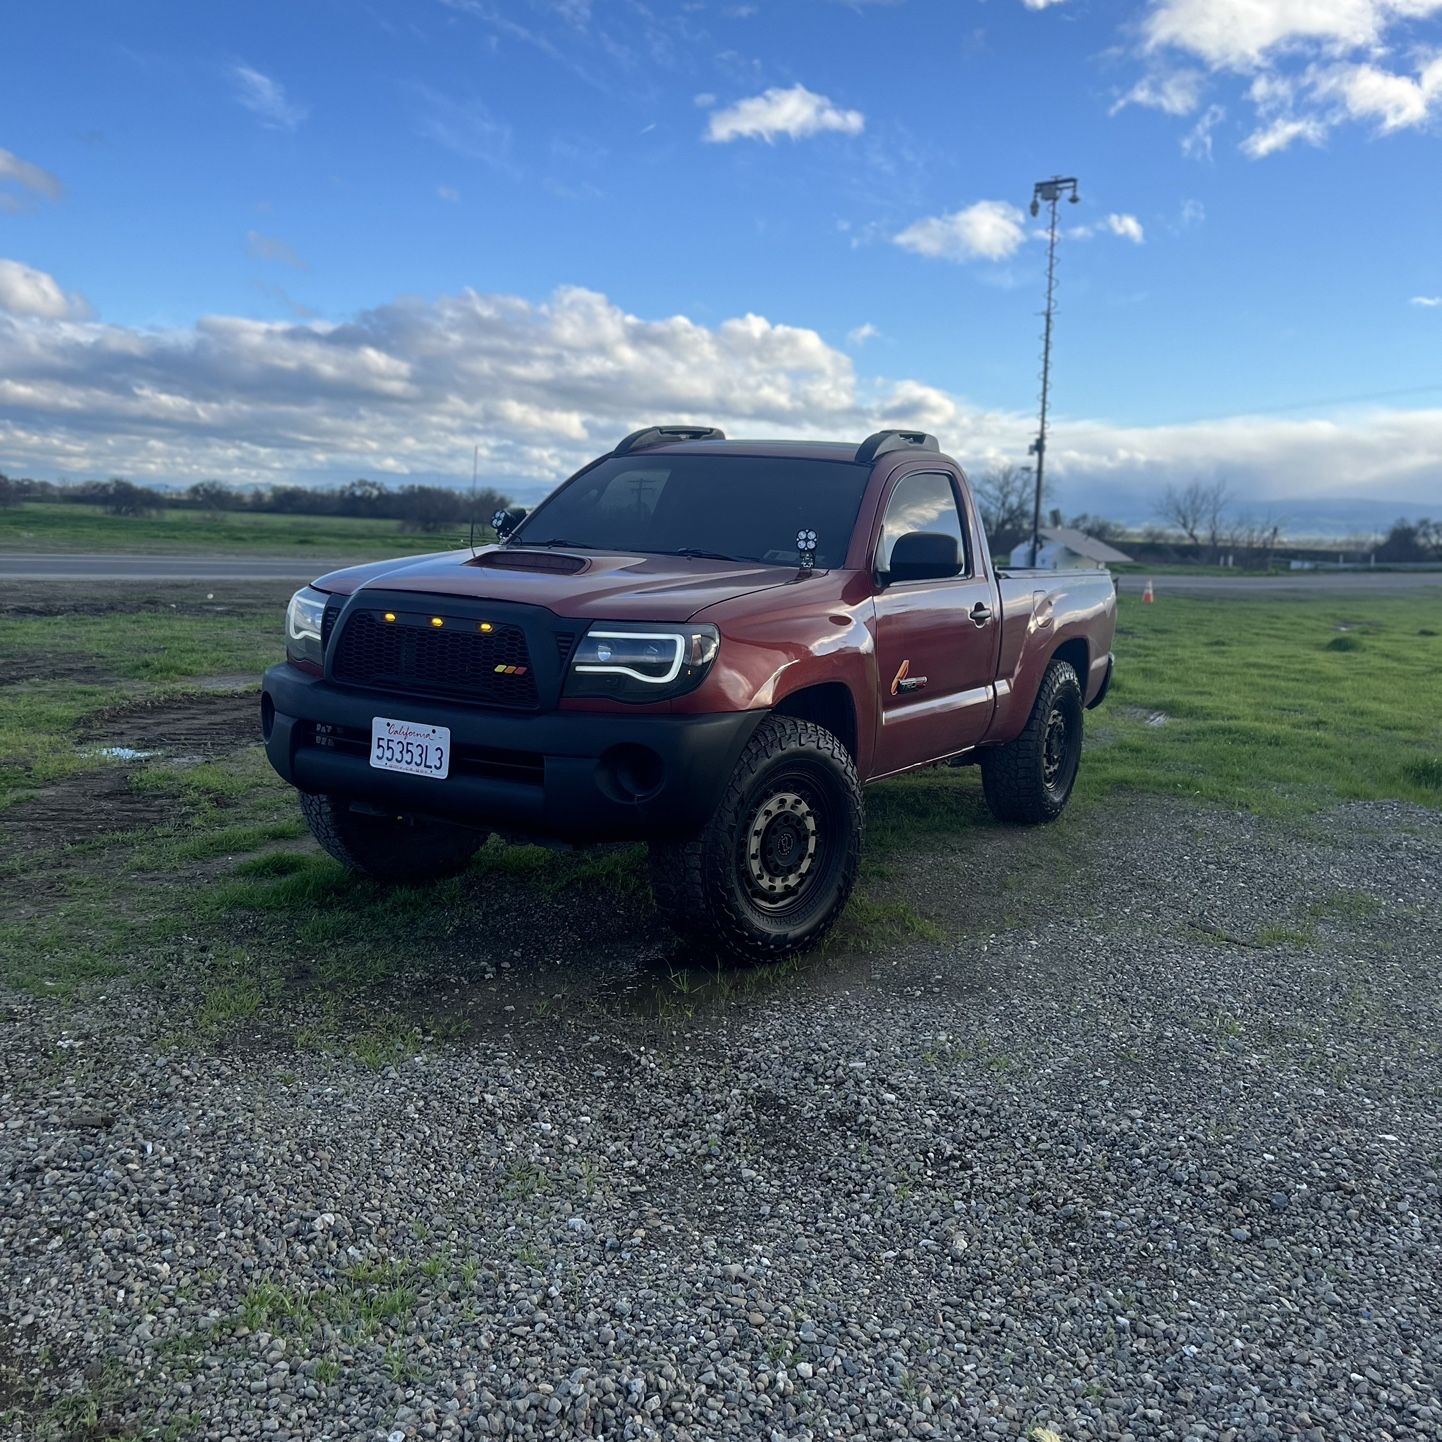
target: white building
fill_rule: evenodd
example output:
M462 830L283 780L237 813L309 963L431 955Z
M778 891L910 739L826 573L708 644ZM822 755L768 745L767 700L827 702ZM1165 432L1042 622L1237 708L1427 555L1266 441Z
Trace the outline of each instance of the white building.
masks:
M1104 568L1110 564L1126 564L1132 561L1128 555L1075 529L1068 528L1042 527L1040 531L1041 543L1036 564L1039 568L1053 570L1093 567ZM1029 539L1014 547L1010 556L1010 564L1015 567L1031 567L1031 543Z

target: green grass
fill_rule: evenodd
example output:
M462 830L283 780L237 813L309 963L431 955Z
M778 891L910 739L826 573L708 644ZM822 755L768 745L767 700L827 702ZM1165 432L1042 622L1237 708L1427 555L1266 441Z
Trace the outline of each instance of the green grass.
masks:
M1106 706L1088 716L1090 743L1078 787L1082 799L1130 790L1201 800L1269 815L1296 814L1351 800L1402 800L1437 807L1442 797L1442 637L1421 634L1428 606L1411 597L1167 598L1147 607L1127 596L1120 607L1117 680ZM1147 716L1164 713L1165 725L1149 725Z
M305 1290L284 1286L264 1278L252 1285L231 1322L252 1332L265 1331L306 1338L324 1328L331 1328L350 1339L369 1340L410 1314L420 1298L417 1290L406 1280L418 1270L399 1262L383 1264L360 1264L349 1269L337 1285Z
M0 551L61 553L78 552L191 553L312 554L324 560L359 561L455 548L467 544L468 528L452 525L438 532L420 532L396 522L355 517L325 517L251 513L168 510L146 517L113 517L99 507L48 502L31 502L0 510ZM477 524L477 540L491 541L493 533Z
M0 809L15 802L34 788L97 766L94 750L79 743L77 733L85 723L94 726L113 709L161 702L193 693L195 680L217 677L255 678L281 654L280 615L238 616L225 607L196 600L188 611L154 608L130 612L69 616L0 616L0 674L18 674L28 679L0 688ZM131 726L138 745L144 741L143 717Z
M62 686L41 681L13 684L0 691L0 809L30 790L85 768L85 761L71 740L80 721L114 704L115 692L112 686L92 685ZM21 650L7 643L6 623L0 619L0 664Z
M1347 888L1331 892L1312 905L1309 914L1317 919L1364 921L1376 916L1384 910L1384 905L1379 899L1364 891Z
M308 842L290 791L272 775L257 742L200 764L162 757L118 773L142 807L139 821L110 822L102 794L92 831L68 849L11 850L0 880L36 907L0 915L0 974L8 983L51 998L93 989L119 975L170 977L183 957L176 1034L223 1040L304 999L308 1012L293 1022L297 1045L348 1050L367 1066L392 1065L420 1044L413 1018L377 1014L369 990L433 957L448 965L470 945L484 946L496 907L605 904L595 909L615 936L645 921L650 907L642 849L631 845L572 854L491 841L464 876L430 887L385 889L349 875ZM1063 825L1024 833L1027 867L1063 872L1088 804L1129 792L1297 818L1342 801L1392 799L1442 807L1442 641L1420 604L1409 598L1164 598L1151 607L1123 599L1116 688L1106 706L1091 714L1076 810ZM278 610L178 612L151 608L89 617L0 617L0 669L28 678L0 687L0 805L33 797L14 834L43 818L47 788L118 784L77 734L114 709L194 694L195 681L220 673L254 674L277 653ZM935 768L868 791L867 871L834 943L866 949L905 939L944 940L934 921L896 897L886 859L989 825L975 768ZM1380 903L1362 893L1339 893L1298 918L1284 917L1246 945L1306 945L1310 919L1364 920ZM684 1013L695 1001L676 987L668 1002ZM124 734L143 735L142 716Z
M1315 939L1315 933L1309 928L1301 928L1278 924L1267 924L1262 927L1257 935L1257 945L1264 947L1289 946L1307 946L1312 944Z
M880 899L870 894L863 878L863 884L853 896L828 945L852 947L883 944L910 938L938 943L946 940L946 934L939 926L906 902Z

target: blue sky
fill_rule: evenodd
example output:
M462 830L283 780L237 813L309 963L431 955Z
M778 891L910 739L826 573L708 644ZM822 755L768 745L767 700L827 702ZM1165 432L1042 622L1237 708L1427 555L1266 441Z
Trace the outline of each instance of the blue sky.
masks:
M1023 458L1034 420L1043 247L1025 210L1033 181L1059 171L1080 177L1082 204L1064 208L1052 455L1063 507L1144 514L1167 482L1216 473L1257 504L1358 497L1442 510L1442 302L1442 15L1442 0L1238 0L1223 24L1215 0L944 0L640 3L634 0L412 0L401 3L11 7L0 121L0 469L45 476L111 472L163 480L466 476L474 443L489 473L521 491L542 488L634 421L717 418L737 433L853 435L883 421L925 423L971 466Z

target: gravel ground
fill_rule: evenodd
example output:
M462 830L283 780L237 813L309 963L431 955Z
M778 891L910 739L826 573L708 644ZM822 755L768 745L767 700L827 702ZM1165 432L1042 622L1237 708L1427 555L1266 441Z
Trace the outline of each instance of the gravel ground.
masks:
M122 991L79 1008L9 998L0 1012L0 1406L11 1438L691 1438L975 1437L1372 1439L1442 1437L1439 1086L1442 816L1397 805L1348 806L1299 828L1142 799L1086 807L1046 853L1046 908L1028 881L1029 832L966 837L894 863L896 887L938 918L951 940L900 945L772 978L675 1026L590 1009L480 1041L438 1043L379 1075L342 1056L159 1048L164 998Z

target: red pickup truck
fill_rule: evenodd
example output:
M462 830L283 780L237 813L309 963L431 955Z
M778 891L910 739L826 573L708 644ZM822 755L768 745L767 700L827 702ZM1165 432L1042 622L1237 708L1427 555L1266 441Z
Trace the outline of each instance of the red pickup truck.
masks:
M285 661L264 674L261 723L271 765L296 788L315 839L344 865L385 881L417 881L461 870L490 831L575 842L645 839L657 901L676 930L735 957L779 958L816 943L839 916L855 881L863 836L862 784L940 762L979 762L987 804L1002 821L1050 821L1067 805L1081 754L1084 709L1101 703L1112 681L1116 591L1107 572L995 571L964 472L922 432L882 431L858 445L727 440L713 428L665 426L635 432L566 481L532 511L497 515L498 544L347 568L322 577L290 601Z

